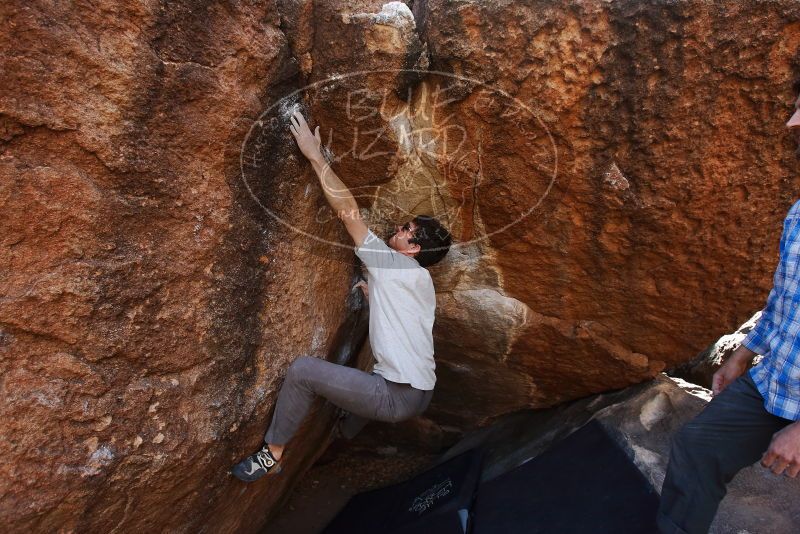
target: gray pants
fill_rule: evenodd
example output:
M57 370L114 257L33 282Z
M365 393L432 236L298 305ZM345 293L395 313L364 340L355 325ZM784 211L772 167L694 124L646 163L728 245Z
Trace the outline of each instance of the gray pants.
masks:
M682 427L673 440L668 467L662 490L658 519L658 526L663 534L707 533L715 516L720 502L726 494L726 486L740 470L758 461L767 449L773 434L792 422L768 413L764 407L764 400L749 374L745 373L711 401L701 413Z
M369 420L398 422L422 413L431 401L433 390L427 391L417 389L407 384L401 384L388 381L381 376L336 364L312 357L304 356L294 361L287 371L285 381L279 393L272 422L265 436L265 442L282 446L290 440L309 411L316 394L349 413L339 422L339 433L348 439L354 437Z

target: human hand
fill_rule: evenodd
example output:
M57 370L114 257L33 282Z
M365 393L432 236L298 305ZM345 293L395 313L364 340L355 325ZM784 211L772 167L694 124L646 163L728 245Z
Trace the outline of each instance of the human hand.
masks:
M360 288L362 291L365 297L369 300L369 293L368 286L367 282L361 280L354 285L354 288Z
M769 469L775 474L779 475L784 473L794 479L800 471L800 423L796 422L787 426L774 434L770 444L761 461L761 465Z
M731 383L743 374L752 360L755 354L741 344L714 374L712 378L712 396L718 395Z
M295 110L290 118L290 130L294 137L301 151L308 160L323 160L320 148L321 142L321 137L318 125L315 129L313 135L308 125L300 110Z

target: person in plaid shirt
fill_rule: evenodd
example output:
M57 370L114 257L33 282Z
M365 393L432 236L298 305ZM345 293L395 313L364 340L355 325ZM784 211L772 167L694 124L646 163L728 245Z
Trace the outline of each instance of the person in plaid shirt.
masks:
M662 534L707 533L726 491L726 486L739 471L760 459L762 464L776 474L796 477L800 471L800 200L791 207L784 222L779 261L774 277L774 284L758 323L713 377L712 386L713 399L701 413L682 428L673 441L657 519ZM786 125L800 132L800 98L797 99L794 113ZM756 354L765 355L760 363L746 372Z

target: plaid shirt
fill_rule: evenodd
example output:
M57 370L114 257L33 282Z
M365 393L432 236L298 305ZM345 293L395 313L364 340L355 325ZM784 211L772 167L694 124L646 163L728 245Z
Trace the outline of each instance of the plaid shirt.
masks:
M764 355L763 360L749 371L765 401L765 407L768 412L785 419L800 420L800 200L792 206L785 220L780 245L780 258L774 277L774 286L770 292L761 316L756 325L745 338L742 343L753 352Z

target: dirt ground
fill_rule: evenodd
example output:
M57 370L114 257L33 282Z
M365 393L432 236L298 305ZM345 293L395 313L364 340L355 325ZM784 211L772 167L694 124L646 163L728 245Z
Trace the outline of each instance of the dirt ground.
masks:
M262 532L266 534L312 534L320 532L336 515L353 495L406 480L430 467L449 449L464 436L458 431L439 426L424 417L416 417L409 420L393 424L373 422L369 424L352 440L341 439L334 441L294 487L286 502L280 505L280 509L268 522Z
M302 478L279 513L270 521L262 532L266 534L318 534L327 525L355 494L402 481L430 466L439 455L388 446L377 450L367 450L357 445L348 447L348 442L334 443L320 459Z

